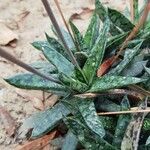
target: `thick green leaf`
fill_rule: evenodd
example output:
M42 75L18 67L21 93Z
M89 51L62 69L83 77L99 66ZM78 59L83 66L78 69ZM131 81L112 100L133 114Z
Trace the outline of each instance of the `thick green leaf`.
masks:
M99 97L97 98L99 99L95 100L95 104L96 110L101 111L111 112L120 111L121 107L115 103L111 101L106 97L102 96L104 97Z
M48 74L54 74L58 73L58 72L55 66L49 63L50 62L42 61L38 61L29 65L33 66L32 67L40 71L41 72Z
M69 61L62 55L59 53L53 48L49 46L43 46L42 49L45 56L58 70L60 73L63 73L69 76L72 76L74 71L74 65Z
M72 131L74 135L76 135L81 144L88 150L114 150L116 149L104 140L100 138L99 137L92 134L88 128L81 123L76 117L69 117L71 118L67 118L66 117L65 122L70 130Z
M99 34L100 24L99 18L97 14L95 12L93 15L90 23L84 37L84 40L90 51L92 49L97 39Z
M80 67L83 68L84 65L88 57L88 55L84 52L76 52L74 55Z
M131 116L128 114L124 115L121 115L119 116L117 124L115 133L113 141L113 145L117 147L118 148L122 147L121 146L121 143L125 133L127 127L129 122L130 122ZM121 106L122 108L121 109L122 111L126 111L130 109L130 106L129 101L127 97L128 96L125 96L122 101Z
M150 77L150 68L145 67L146 72L149 74Z
M117 11L113 9L110 9L109 7L108 11L108 15L113 24L120 28L121 29L125 32L131 31L134 27L134 26L124 15Z
M146 145L150 145L150 136L149 136L146 142Z
M135 84L146 81L146 79L143 79L131 77L113 76L102 76L104 77L96 78L94 81L92 85L90 90L87 92L100 92L105 91L111 89L123 87L128 85Z
M78 80L67 76L62 74L60 74L60 77L59 77L62 82L71 89L77 91L81 93L85 92L88 88L88 86L84 83L83 83Z
M91 99L89 100L80 100L78 103L78 107L81 114L85 122L90 129L91 130L96 134L102 138L105 136L105 131L103 125L101 121L97 115L95 108L95 106L92 100Z
M62 147L61 150L68 150L66 149L71 150L76 150L77 149L78 141L78 140L74 134L70 131L69 130L66 136Z
M89 84L91 84L95 75L96 75L96 72L103 59L104 54L105 50L105 48L107 41L107 35L109 30L109 26L110 24L108 19L107 19L102 30L100 35L99 36L95 44L95 45L91 51L91 53L85 64L83 68L83 71L85 75L89 81Z
M145 67L147 63L147 61L143 61L144 58L139 55L140 56L135 57L126 68L122 71L121 75L126 76L130 76L134 77L139 75L140 74L141 74L144 69L144 65Z
M129 33L123 33L112 37L108 40L106 49L106 53L109 53L110 55L110 53L118 48L119 48L119 46L123 43L126 38L128 34Z
M77 49L77 51L87 51L87 47L86 46L83 38L82 35L78 29L73 23L71 20L69 22L73 33L76 45Z
M118 67L116 67L109 72L108 74L111 75L120 75L120 74L127 66L134 58L134 57L138 55L141 49L140 48L142 43L139 44L135 47L132 49L126 50L124 58L121 62L121 63L116 66Z
M23 74L17 75L13 77L6 79L4 80L6 81L10 84L19 88L27 89L40 90L60 91L65 91L66 89L65 87L59 84L49 81L38 76L33 74L25 73L27 74Z
M139 9L138 11L139 7L139 0L133 0L133 4L134 14L134 22L136 22L139 18Z
M37 113L33 115L24 121L22 125L19 130L20 135L19 133L20 138L24 138L29 131L30 129L34 129L32 131L31 138L34 139L42 136L46 134L56 127L61 121L63 117L68 115L70 113L68 109L61 103L60 103L58 104L57 104L52 108L46 110L42 112Z
M70 35L65 29L61 28L61 31L65 40L65 41L67 44L69 48L69 49L74 50L75 46L73 41ZM57 36L57 32L56 32L54 27L52 25L52 30L55 35L56 35L60 42L62 41L60 40L58 34Z
M150 118L145 118L144 121L142 129L146 131L146 132L149 131L150 131Z
M104 22L108 15L106 8L104 7L100 1L101 0L95 0L96 13L98 14L100 19ZM110 22L110 32L112 35L116 35L121 33L118 29L114 24Z
M43 46L49 46L49 43L46 41L38 41L31 43L33 47L35 47L37 49L42 51Z
M65 48L61 45L62 44L58 42L60 41L58 41L54 38L50 37L46 34L46 37L48 42L50 46L51 47L57 51L57 52L61 54L66 58L69 60L70 60L70 58L66 52Z

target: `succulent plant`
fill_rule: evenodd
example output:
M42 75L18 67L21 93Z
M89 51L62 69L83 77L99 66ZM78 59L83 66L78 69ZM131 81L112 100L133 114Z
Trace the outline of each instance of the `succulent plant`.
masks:
M28 73L16 75L4 80L16 87L31 90L29 89L45 91L59 96L59 101L53 107L38 113L25 120L19 130L21 135L25 135L29 129L33 129L30 138L36 138L40 137L54 129L62 122L67 127L68 133L66 140L72 142L72 149L77 146L78 142L87 149L103 149L107 150L125 148L125 144L129 139L128 135L133 131L136 133L136 129L132 131L128 128L132 127L133 121L139 127L136 121L140 118L143 125L141 131L141 136L139 146L142 149L150 146L149 144L145 145L147 137L150 136L145 133L150 131L150 116L144 113L113 115L109 116L103 115L105 116L97 115L101 112L126 111L132 110L132 107L136 107L140 104L139 108L146 110L150 93L150 71L149 52L145 50L145 49L150 47L150 41L149 22L147 22L143 28L131 39L128 40L125 44L122 51L115 62L103 74L98 77L97 72L100 66L106 65L106 61L117 54L122 45L136 26L136 23L139 18L138 5L135 5L135 19L132 23L127 17L116 10L104 7L99 0L95 0L95 10L85 35L82 35L78 29L71 20L69 22L73 36L65 30L60 28L52 12L49 12L53 25L53 30L56 36L55 39L46 34L46 41L37 41L32 44L34 47L42 52L46 59L45 61L30 64L31 67L37 70L43 75L43 74L51 79L34 74ZM134 149L135 140L131 134L129 145L129 149ZM47 4L45 0L42 0L47 10L52 10ZM66 145L62 145L64 150ZM138 134L136 138L138 139Z

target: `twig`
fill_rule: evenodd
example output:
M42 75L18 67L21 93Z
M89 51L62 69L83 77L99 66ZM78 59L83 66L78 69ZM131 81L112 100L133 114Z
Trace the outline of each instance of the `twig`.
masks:
M78 45L76 44L74 39L69 28L69 27L63 14L60 6L58 0L54 0L55 3L58 9L63 21L65 25L67 30L68 30L68 34L69 33L72 40L78 51L80 51Z
M25 63L19 60L12 55L8 53L4 50L1 48L0 49L0 56L8 60L9 61L13 62L14 63L28 71L41 77L48 80L56 83L60 83L60 81L53 78L54 77L47 76L38 71Z
M150 9L150 0L148 0L147 4L145 6L145 10L144 8L143 14L136 25L135 26L129 35L123 43L117 54L112 62L112 64L115 62L122 52L127 45L129 41L135 37L139 31L139 30L144 24L148 16Z
M50 6L47 0L42 0L42 2L44 6L51 21L53 25L54 26L56 31L60 38L64 46L65 47L68 54L71 59L72 63L78 67L79 68L80 68L73 54L69 48L65 40L60 28L56 19Z
M128 94L130 96L137 97L135 98L143 99L144 96L143 95L138 93L134 91L132 91L121 89L113 89L115 90L111 90L107 92L99 93L89 93L79 94L75 95L75 97L86 98L93 98L98 97L103 95L107 95L105 94L110 95L117 95L115 94L119 95L123 95Z
M149 113L150 111L150 109L145 109L147 110L135 110L137 111L133 110L126 111L112 112L108 112L96 113L101 116L106 115L114 115L127 114L140 113L147 113L145 112Z
M134 15L135 17L134 10L134 0L130 0L130 6L131 18L132 22L134 22Z

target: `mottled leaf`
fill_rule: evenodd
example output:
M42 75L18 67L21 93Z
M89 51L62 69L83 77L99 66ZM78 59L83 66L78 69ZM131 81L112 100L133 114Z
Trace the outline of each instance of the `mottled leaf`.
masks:
M60 44L62 43L58 43L60 42L54 38L51 37L46 34L46 37L48 42L50 46L51 47L57 51L57 52L61 54L66 58L69 60L70 60L70 58L66 52L65 48Z
M150 145L150 136L149 136L146 142L146 145Z
M82 35L78 29L73 23L71 20L69 22L73 33L76 45L77 51L87 51L87 49Z
M45 73L46 74L54 74L58 73L58 72L55 66L48 62L44 61L39 61L35 62L29 65L36 69L40 71L41 72Z
M111 112L120 111L121 107L115 103L111 101L106 97L102 96L104 97L99 97L95 102L95 104L96 110L101 111Z
M93 47L98 37L99 33L100 23L98 15L95 13L94 13L92 17L91 21L85 34L84 39L85 42L88 47L88 48L90 51Z
M95 8L97 15L98 13L99 18L104 22L108 15L106 8L104 7L100 1L101 0L95 0L95 4L96 10ZM116 35L120 33L121 33L118 29L114 24L110 22L110 31L111 35Z
M107 19L101 32L101 33L98 38L95 44L95 45L91 51L91 53L85 64L83 68L83 73L84 71L85 75L89 81L90 85L92 82L95 75L96 77L96 72L103 59L104 54L105 50L105 48L107 40L107 36L109 29L109 20Z
M61 31L65 40L65 41L67 44L69 48L69 49L74 50L75 46L73 41L70 35L65 29L61 28ZM62 41L60 40L58 34L57 36L57 32L56 32L54 27L52 25L52 30L55 35L56 35L60 42Z
M127 67L122 71L121 75L126 76L134 76L132 77L137 76L140 74L141 74L144 69L144 65L145 67L147 63L147 61L143 61L138 59L138 57L135 57L135 59L133 59Z
M117 67L116 67L110 71L109 72L108 74L111 75L120 75L120 74L127 66L134 58L134 57L138 55L141 49L140 48L142 43L139 44L135 47L132 49L126 50L124 57L125 58L121 61L122 62L118 64Z
M148 113L136 113L134 114L133 114L132 118L129 124L128 125L127 129L124 136L121 146L121 149L124 150L130 149L137 150L138 148L139 138L141 130L142 125L145 117L147 114ZM147 97L146 100L144 100L139 107L139 110L145 110L147 107Z
M88 57L88 55L84 52L76 52L74 55L80 67L83 68L84 65Z
M42 78L36 75L27 73L25 74L20 74L10 78L4 80L6 81L10 84L19 88L26 89L41 90L47 90L54 91L52 90L57 91L63 91L67 89L63 86L57 83L52 82Z
M56 50L49 46L44 46L43 45L42 50L46 58L57 68L60 73L63 73L69 76L72 76L73 74L74 69L74 65L69 61L62 55L56 51Z
M127 127L129 122L130 122L131 116L128 114L124 114L126 115L121 115L119 116L117 124L115 133L113 141L113 145L117 147L118 148L122 147L121 146L121 143L125 133ZM130 106L129 101L127 97L128 96L125 96L122 101L121 106L121 111L126 111L130 109Z
M95 133L102 138L104 137L105 133L105 131L102 123L100 119L98 118L95 108L93 101L91 99L89 100L80 100L78 104L78 107L81 114L85 122L90 129L91 130Z
M21 126L19 130L20 135L19 136L20 138L24 138L28 132L30 130L28 129L33 129L31 134L31 138L34 139L42 136L46 134L56 127L61 121L63 117L68 115L70 113L68 109L61 103L60 103L58 104L57 104L52 108L46 110L42 112L37 113L26 119Z
M38 41L31 43L33 47L35 47L37 49L42 51L43 46L49 46L49 43L46 41Z
M81 93L85 92L88 88L88 86L84 83L83 83L76 79L66 76L62 74L61 73L60 77L59 77L62 82L71 89L77 91Z
M71 150L76 150L77 149L78 141L78 140L74 134L70 131L69 130L66 136L62 147L61 150L68 150L66 149Z
M105 149L110 150L114 150L116 149L104 140L100 138L97 136L93 135L87 127L83 125L79 120L78 122L78 119L74 117L69 117L71 118L67 118L66 117L65 122L70 130L72 131L74 135L76 135L81 144L87 149L90 150L95 150L99 149L103 150Z
M133 0L133 13L134 17L133 15L134 19L133 17L135 23L139 18L139 0Z
M106 50L106 54L104 55L108 55L118 48L119 48L119 46L123 43L126 38L128 34L129 33L124 33L117 35L110 38L109 39L107 43Z
M117 11L113 9L108 8L108 15L113 24L120 28L121 29L125 32L131 31L134 27L134 26L124 15Z
M150 75L150 68L144 67L147 73Z
M111 89L123 87L129 85L135 84L146 81L145 79L136 78L132 77L128 77L116 76L102 76L104 77L96 78L94 81L92 85L90 90L87 91L90 92L100 92L105 91Z

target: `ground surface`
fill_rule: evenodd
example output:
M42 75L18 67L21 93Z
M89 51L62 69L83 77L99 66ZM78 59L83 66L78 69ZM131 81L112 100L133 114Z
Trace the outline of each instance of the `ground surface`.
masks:
M34 1L36 0L0 0L0 25L4 26L9 30L5 32L13 32L9 34L5 33L6 42L10 38L10 36L18 38L17 43L12 43L11 46L3 46L7 51L23 61L29 63L39 60L44 59L40 52L36 50L30 45L33 41L45 39L44 34L46 32L52 36L53 36L50 27L50 22L48 18L40 0ZM24 71L15 65L1 58L0 59L0 106L4 106L10 113L15 120L19 122L33 113L38 110L34 107L33 103L34 99L38 98L38 99L42 100L42 92L20 90L11 86L4 82L3 78L14 75L16 73ZM93 0L59 0L63 11L67 21L71 15L75 13L81 13L84 8L94 9L94 5ZM0 119L0 149L7 150L13 150L15 146L14 143L15 143L13 139L9 138ZM81 19L75 20L75 23L79 28L83 33L86 29L91 13L83 13ZM127 0L102 0L106 5L109 4L118 9L123 10L126 5ZM62 22L52 0L50 0L58 20L62 26ZM48 106L52 106L51 105L56 98L57 97L52 97L54 98L49 99ZM5 31L4 29L0 28L0 33Z

